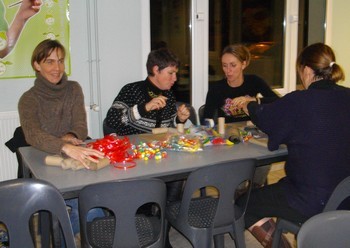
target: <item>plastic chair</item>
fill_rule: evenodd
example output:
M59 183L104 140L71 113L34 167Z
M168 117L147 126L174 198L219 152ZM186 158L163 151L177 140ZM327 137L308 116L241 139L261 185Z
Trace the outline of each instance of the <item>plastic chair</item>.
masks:
M241 210L235 203L235 193L240 184L248 181L247 188L249 195L252 185L251 181L253 177L255 166L255 160L248 159L231 162L226 162L198 169L190 174L185 185L182 201L169 203L166 210L166 218L169 223L182 234L192 243L193 247L211 247L214 238L215 247L224 247L224 234L228 232L235 241L236 247L245 247L244 229L244 215L246 206ZM210 197L208 196L204 197L192 198L193 194L196 190L207 186L215 187L218 192L218 196Z
M204 119L204 114L205 104L201 106L198 110L199 121L201 125L204 125L205 124ZM215 111L213 116L212 118L214 121L214 123L217 123L218 117L218 113L219 112Z
M18 167L17 178L24 178L25 176L24 167L23 165L21 156L18 151L18 148L27 146L31 146L26 142L22 127L20 126L15 129L15 130L12 138L5 143L6 146L14 153L16 153L16 155L18 163Z
M176 108L177 108L183 104L185 104L185 105L190 111L190 115L189 119L192 123L193 125L197 125L198 121L197 120L197 115L195 110L193 106L187 103L181 102L176 102Z
M113 128L109 127L106 123L106 117L103 121L103 134L106 135L113 133L117 133L116 132Z
M35 247L34 240L32 236L33 232L33 228L31 228L34 214L39 213L50 213L55 223L59 222L65 243L67 248L72 248L76 247L72 229L64 200L60 192L52 185L44 181L35 179L16 179L0 182L0 197L1 201L0 208L0 222L4 223L8 231L10 247Z
M349 247L350 243L350 211L344 210L338 210L336 211L331 211L318 214L312 217L305 222L300 229L297 240L297 248L308 248L312 247L323 248L340 248Z
M334 190L327 203L323 211L324 212L332 211L337 210L337 209L340 205L346 198L350 197L350 176L341 181ZM290 221L280 218L278 218L276 225L275 234L274 232L272 248L278 248L280 244L281 236L283 232L290 232L296 235L297 235L303 223L294 223Z
M143 180L136 180L113 182L100 183L84 187L79 194L79 205L81 237L82 247L116 247L121 248L125 247L129 248L138 247L163 247L164 243L164 215L166 196L166 188L164 182L158 179L145 179ZM101 207L113 213L109 216L98 218L89 223L86 220L87 214L89 210L97 207ZM136 214L137 210L146 203L153 203L157 205L159 216L146 216L142 214Z

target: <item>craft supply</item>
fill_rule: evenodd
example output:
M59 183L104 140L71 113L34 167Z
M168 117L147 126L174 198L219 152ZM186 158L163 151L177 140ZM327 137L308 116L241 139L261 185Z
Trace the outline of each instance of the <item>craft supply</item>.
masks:
M61 167L65 170L70 169L75 170L79 170L85 168L85 166L79 161L72 158L64 158L58 155L49 155L45 157L45 164L49 166L56 166ZM85 162L87 163L90 170L98 170L103 168L110 164L110 162L108 158L103 158L98 160L100 161L97 163L92 162L88 160Z
M218 120L218 133L222 135L226 134L225 133L225 118L223 117L219 117Z
M178 123L177 126L177 131L180 133L184 133L184 124L182 123Z
M8 8L11 8L21 4L23 1L22 0L17 2L16 2L9 5L8 4Z
M103 168L109 165L110 163L109 159L105 157L105 158L100 159L98 163L94 163L90 161L90 162L89 166L90 170L98 170Z
M128 150L131 149L131 144L128 138L129 137L123 136L125 137L119 137L115 134L110 134L108 135L107 135L103 138L87 144L87 147L103 152L108 159L109 159L111 164L126 162L130 162L134 159L132 157L128 152Z
M57 166L61 166L62 160L63 162L63 157L62 157L58 155L50 155L45 157L45 163L46 165Z
M153 128L152 131L153 134L157 134L166 133L168 132L168 128Z
M213 119L205 118L207 119L204 119L205 126L209 128L213 128L215 124Z

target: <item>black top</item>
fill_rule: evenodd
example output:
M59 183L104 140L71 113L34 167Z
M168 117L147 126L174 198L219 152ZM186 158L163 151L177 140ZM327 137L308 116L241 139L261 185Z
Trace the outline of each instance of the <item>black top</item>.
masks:
M214 119L215 113L217 113L219 117L225 117L225 122L227 123L240 121L249 120L249 117L241 110L237 110L232 108L230 104L233 98L243 96L247 96L256 97L259 93L264 97L260 99L262 103L270 102L278 98L278 95L274 92L271 89L263 79L255 75L244 75L244 81L242 85L238 87L231 87L227 82L226 78L216 82L209 84L209 88L206 99L204 114L204 118L209 118Z
M252 121L269 136L268 145L269 150L277 150L280 144L286 144L288 149L288 155L285 165L286 177L280 182L285 190L290 206L307 216L311 216L322 211L329 197L338 183L350 174L350 89L340 86L329 80L321 80L311 84L307 90L295 91L269 104L258 105L254 102L248 103L248 108Z
M154 127L174 127L176 122L176 101L173 92L170 90L161 90L154 85L147 79L146 80L128 84L123 87L114 101L107 114L106 121L107 126L114 129L118 135L127 135L151 132ZM145 105L153 98L160 95L167 97L166 106L159 110L154 110L147 112L145 109Z

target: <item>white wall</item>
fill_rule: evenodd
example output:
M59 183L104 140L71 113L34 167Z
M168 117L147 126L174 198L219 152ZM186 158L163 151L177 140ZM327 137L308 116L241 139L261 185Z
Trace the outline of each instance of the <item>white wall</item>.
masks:
M141 9L148 5L148 0L70 0L70 17L71 51L72 73L70 78L78 81L82 85L85 96L86 105L99 102L97 94L95 62L92 66L92 79L94 94L90 99L88 51L87 12L86 5L90 3L92 14L94 5L98 3L98 33L100 62L101 96L100 117L98 112L91 111L91 125L90 136L96 138L102 136L102 130L100 118L104 118L107 111L121 87L127 83L144 78L145 56L148 52L144 49L149 46L147 39L147 23L142 23ZM327 26L327 41L336 50L337 60L344 68L347 78L345 84L349 87L350 77L350 51L348 47L348 41L350 37L350 30L343 28L348 19L347 11L350 7L350 0L337 0L336 2L328 1ZM1 79L0 84L0 112L17 110L17 103L20 96L33 85L33 79ZM92 19L92 25L96 20Z
M343 82L344 86L350 87L350 51L349 46L350 34L350 30L347 26L349 21L350 0L339 0L335 1L329 0L327 3L327 20L326 43L330 45L334 49L337 61L342 67L345 72L345 82Z
M97 21L100 64L100 89L101 93L100 108L101 113L99 117L98 112L91 111L91 125L90 136L97 138L102 136L102 130L100 118L104 118L109 107L122 86L130 82L142 79L143 75L142 70L145 65L145 61L142 61L143 56L141 34L142 21L141 20L141 0L119 0L115 1L105 0L70 0L70 13L71 59L72 67L70 79L78 81L81 85L84 92L86 105L93 103L99 104L97 93L98 88L97 83L96 63L93 60L92 67L92 88L89 84L88 37L87 4L89 4L92 15L90 20L92 25ZM0 80L0 112L17 110L17 105L19 97L28 89L33 85L33 79L4 79ZM93 15L95 6L97 6L98 16L97 20ZM93 98L90 99L91 92L90 87L94 90ZM92 39L95 44L94 31L92 27ZM93 49L92 54L95 61L95 50Z

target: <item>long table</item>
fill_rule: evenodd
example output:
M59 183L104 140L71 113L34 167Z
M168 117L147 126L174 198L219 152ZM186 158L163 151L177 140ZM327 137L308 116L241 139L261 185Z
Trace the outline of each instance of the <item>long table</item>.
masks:
M125 170L117 168L111 165L97 171L92 171L84 169L75 171L45 165L44 160L48 153L44 152L32 147L23 147L18 150L22 157L24 166L27 170L26 176L28 177L30 172L32 177L48 181L58 188L63 195L65 199L76 197L80 189L87 185L101 182L143 178L160 178L167 182L185 178L191 171L204 166L214 165L221 162L252 158L257 160L257 166L267 165L276 162L284 161L287 155L287 149L283 147L276 151L270 152L266 147L248 142L232 145L234 146L222 145L204 146L203 151L191 152L167 151L168 156L159 160L151 159L146 161L140 159L135 161L137 166ZM135 141L139 142L143 140L148 141L153 138L152 134L144 134L140 135L133 135L129 136L131 142Z

